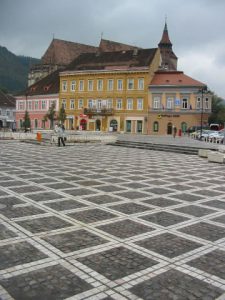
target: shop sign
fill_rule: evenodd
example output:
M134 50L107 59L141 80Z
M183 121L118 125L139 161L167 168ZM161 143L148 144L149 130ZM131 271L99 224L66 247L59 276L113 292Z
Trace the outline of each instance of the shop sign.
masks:
M180 115L176 114L160 114L156 117L159 119L161 119L163 117L169 117L167 118L176 117L180 117Z

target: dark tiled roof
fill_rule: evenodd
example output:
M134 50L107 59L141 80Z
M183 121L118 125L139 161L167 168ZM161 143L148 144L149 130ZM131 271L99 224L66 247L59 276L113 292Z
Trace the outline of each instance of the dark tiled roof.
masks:
M60 80L59 77L59 72L58 70L45 77L39 81L30 86L24 91L18 94L18 96L21 95L25 95L29 96L36 95L40 95L55 94L59 93Z
M155 54L156 54L157 48L151 49L137 49L125 51L109 52L86 53L82 54L76 59L67 67L66 67L65 71L72 70L104 70L114 66L119 68L123 66L129 68L134 67L149 67L153 59Z
M49 64L66 65L70 63L77 57L82 53L91 52L96 52L98 48L93 46L67 41L57 39L53 39L51 43L42 58L42 64Z
M99 51L106 52L112 52L126 50L131 50L139 48L139 47L129 45L113 41L104 39L101 39L99 46Z
M0 107L16 107L16 99L11 95L10 95L3 93L0 89Z

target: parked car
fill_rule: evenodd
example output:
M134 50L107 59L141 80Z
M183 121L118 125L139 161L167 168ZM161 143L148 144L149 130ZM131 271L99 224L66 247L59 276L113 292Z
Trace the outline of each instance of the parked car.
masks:
M191 133L190 136L195 139L199 139L200 140L208 138L210 131L211 130L202 130L202 133L201 130L197 130L197 131Z
M214 132L209 134L208 140L211 142L213 142L222 143L224 138L224 134L225 133L216 131Z

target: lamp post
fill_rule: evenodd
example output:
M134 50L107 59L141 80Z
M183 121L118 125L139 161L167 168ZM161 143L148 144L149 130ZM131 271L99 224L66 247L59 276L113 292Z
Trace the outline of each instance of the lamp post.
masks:
M203 86L200 91L201 93L201 112L200 127L200 138L199 138L200 140L202 136L203 126L203 118L204 102L204 93L207 93L207 86Z

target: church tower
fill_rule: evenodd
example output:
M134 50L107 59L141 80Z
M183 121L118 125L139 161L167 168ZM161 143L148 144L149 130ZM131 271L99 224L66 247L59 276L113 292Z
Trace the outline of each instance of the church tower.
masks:
M177 62L178 58L177 57L174 53L172 49L172 44L169 38L168 30L167 28L167 24L165 21L165 24L161 40L158 46L160 50L162 60L161 65L161 69L166 70L177 70Z

